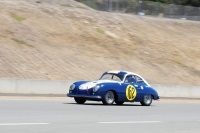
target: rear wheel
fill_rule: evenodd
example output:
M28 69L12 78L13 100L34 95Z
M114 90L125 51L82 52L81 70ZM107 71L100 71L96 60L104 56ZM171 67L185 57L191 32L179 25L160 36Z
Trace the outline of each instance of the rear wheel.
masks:
M107 93L103 96L103 100L102 101L104 105L112 105L113 104L115 100L115 96L113 92L111 91L107 91L109 92L105 92Z
M148 94L144 96L143 101L139 102L142 104L140 105L146 106L150 106L152 102L152 95Z
M86 99L74 97L74 99L76 102L76 103L80 104L84 104L86 101Z
M116 101L114 102L118 105L123 105L124 102L122 101Z

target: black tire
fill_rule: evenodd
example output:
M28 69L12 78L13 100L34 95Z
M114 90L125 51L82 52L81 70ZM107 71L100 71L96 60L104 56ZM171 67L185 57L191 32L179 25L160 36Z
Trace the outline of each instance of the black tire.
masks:
M118 105L123 105L124 102L122 101L116 101L114 102Z
M150 106L152 102L152 95L148 94L144 96L143 101L140 102L142 106Z
M112 105L113 104L115 100L115 96L113 92L114 91L110 91L106 92L106 93L103 97L102 101L104 105Z
M86 99L80 98L73 97L75 98L73 99L77 102L76 103L80 104L84 104L86 101Z

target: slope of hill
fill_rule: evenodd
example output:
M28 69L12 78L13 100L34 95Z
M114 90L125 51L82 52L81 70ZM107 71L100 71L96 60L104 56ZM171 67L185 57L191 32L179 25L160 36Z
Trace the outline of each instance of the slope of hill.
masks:
M132 71L140 74L147 79L150 83L194 85L200 85L200 23L190 21L143 17L133 15L112 13L102 12L94 10L86 6L71 0L47 0L39 1L30 0L26 1L0 0L0 78L14 78L37 79L64 80L97 79L104 71L116 69Z

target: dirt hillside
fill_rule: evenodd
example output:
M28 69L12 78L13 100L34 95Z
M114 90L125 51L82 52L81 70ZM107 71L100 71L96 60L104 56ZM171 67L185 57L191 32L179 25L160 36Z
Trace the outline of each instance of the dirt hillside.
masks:
M124 14L102 12L94 10L86 6L71 0L0 0L0 78L44 79L55 80L76 80L87 79L91 80L98 79L103 72L109 70L125 70L135 72L141 75L151 83L168 84L195 85L200 85L200 22L195 22L184 20L177 20L157 18Z

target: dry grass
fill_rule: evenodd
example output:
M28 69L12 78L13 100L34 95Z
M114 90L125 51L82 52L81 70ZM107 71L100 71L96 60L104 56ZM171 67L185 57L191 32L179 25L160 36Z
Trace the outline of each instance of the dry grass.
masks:
M41 3L29 3L21 1L15 1L7 0L0 2L0 35L5 37L0 37L0 77L17 78L42 79L63 80L97 79L104 71L115 69L132 71L140 74L146 78L150 83L171 84L200 85L200 23L196 22L181 20L176 20L136 16L124 14L110 13L95 11L72 0L67 0L63 3L59 3L59 1L55 1L49 4L44 1ZM34 47L34 49L25 45L16 45L16 41L8 38L19 38L28 44ZM23 16L26 20L18 22L10 15L10 11L18 15ZM61 5L70 5L70 8L66 8Z

